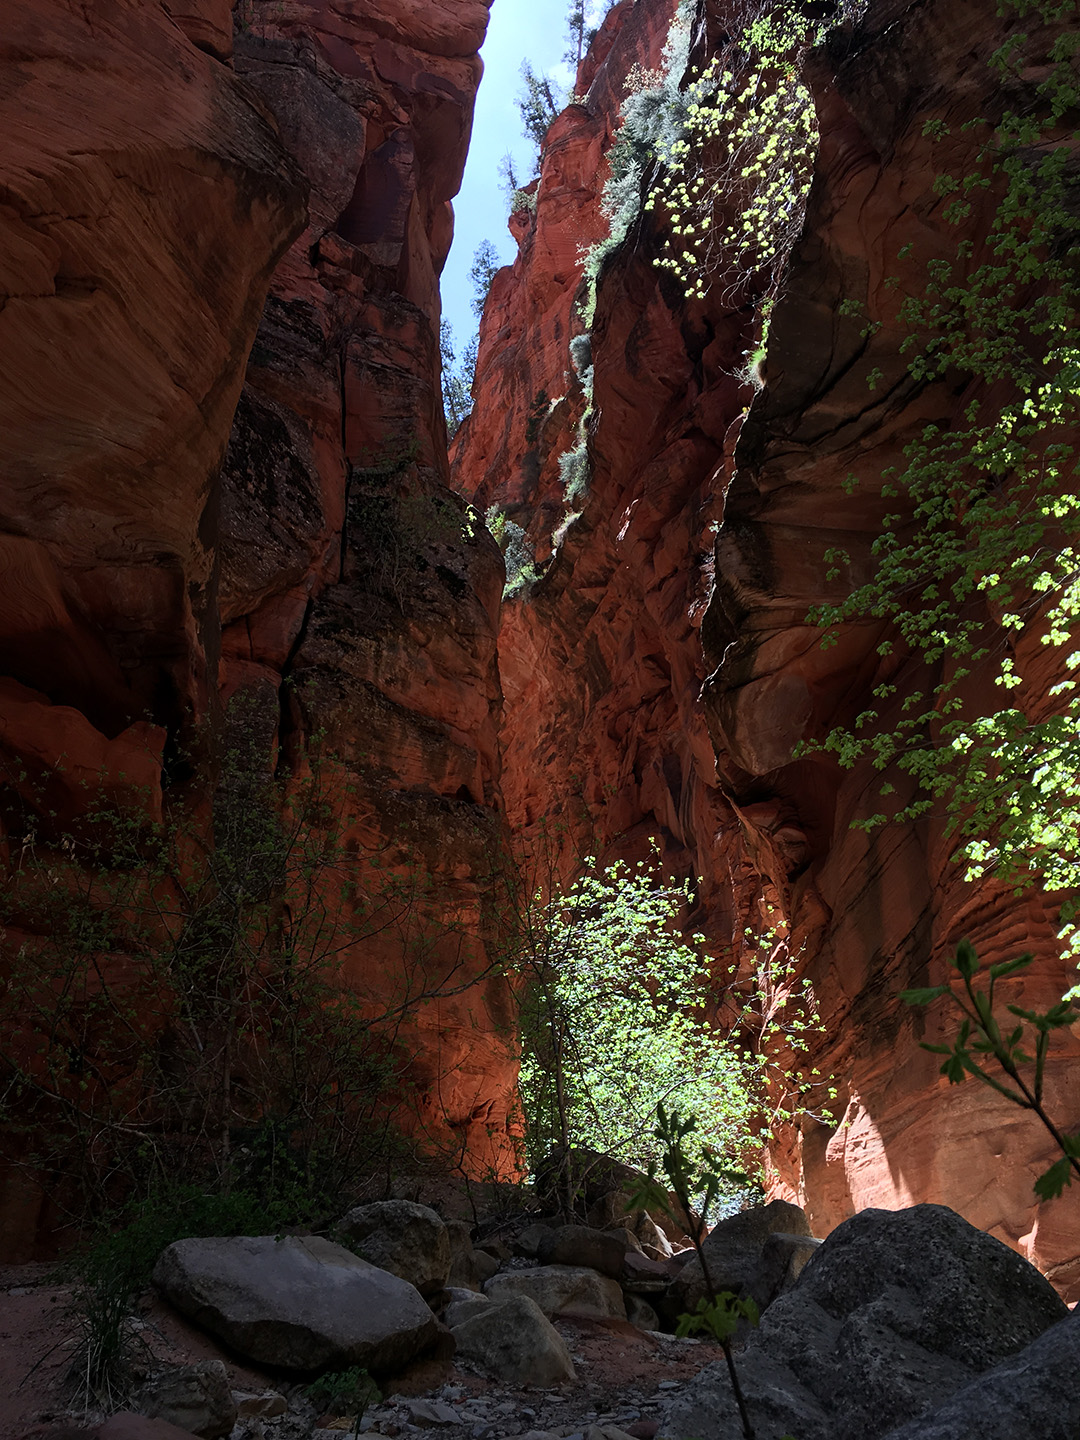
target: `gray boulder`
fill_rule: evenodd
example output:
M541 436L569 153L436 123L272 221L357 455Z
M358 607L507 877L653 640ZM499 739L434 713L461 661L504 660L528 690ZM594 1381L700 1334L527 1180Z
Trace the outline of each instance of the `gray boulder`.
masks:
M577 1378L573 1364L565 1343L534 1301L525 1295L512 1295L453 1328L452 1333L457 1345L457 1358L470 1362L487 1375L510 1384L548 1386Z
M748 1278L747 1289L762 1311L776 1298L792 1288L810 1259L823 1242L809 1235L796 1235L775 1232L769 1235L762 1249L757 1265Z
M242 1420L256 1419L261 1420L274 1420L284 1415L288 1409L288 1403L283 1395L273 1390L266 1390L260 1393L233 1391L233 1398L237 1405L238 1417Z
M479 1291L485 1279L490 1277L489 1257L480 1255L474 1248L471 1236L471 1228L466 1221L450 1220L445 1223L450 1249L450 1267L447 1282L447 1287Z
M515 1296L526 1296L535 1302L544 1315L573 1314L585 1316L627 1318L622 1290L617 1282L588 1268L563 1266L542 1266L536 1268L502 1272L485 1283L484 1294L493 1300L500 1301Z
M618 1237L612 1233L578 1225L566 1225L550 1231L539 1240L536 1253L542 1264L586 1267L617 1280L621 1275L626 1247Z
M443 1323L451 1329L469 1319L490 1309L494 1302L487 1296L463 1289L456 1289L448 1292L452 1297L443 1314Z
M514 1251L519 1256L531 1258L536 1258L541 1245L557 1226L542 1222L536 1222L525 1226L514 1238Z
M1080 1434L1080 1385L1076 1384L1080 1363L1080 1315L1074 1313L1051 1327L1019 1353L955 1392L945 1404L919 1419L890 1432L886 1440L1016 1440L1020 1437L1036 1437L1040 1440L1075 1440Z
M430 1309L413 1286L323 1238L267 1236L181 1240L165 1248L152 1273L155 1286L176 1308L250 1360L291 1371L311 1372L330 1366L342 1368L358 1365L383 1373L405 1365L435 1339L438 1327Z
M230 1433L237 1420L238 1406L231 1392L225 1365L219 1360L209 1360L190 1365L172 1367L156 1374L139 1387L132 1399L132 1408L143 1416L164 1420L206 1440L217 1440Z
M879 1440L891 1430L935 1409L981 1374L1024 1348L1068 1312L1047 1281L1021 1257L944 1207L925 1205L898 1212L867 1210L844 1223L815 1251L793 1288L770 1305L736 1361L758 1440L778 1440L789 1432L802 1440ZM701 1372L668 1407L663 1432L675 1439L724 1440L740 1426L725 1366L722 1361Z
M809 1238L810 1230L804 1212L797 1206L778 1200L764 1206L756 1206L718 1222L702 1243L713 1284L717 1292L731 1291L737 1294L750 1291L752 1282L759 1276L763 1247L771 1234L778 1232ZM693 1310L706 1291L701 1263L696 1255L682 1267L672 1288L668 1304L674 1314Z
M441 1217L428 1207L406 1200L387 1200L356 1207L346 1214L336 1227L336 1234L364 1259L413 1285L423 1295L433 1294L447 1285L452 1265L451 1237Z

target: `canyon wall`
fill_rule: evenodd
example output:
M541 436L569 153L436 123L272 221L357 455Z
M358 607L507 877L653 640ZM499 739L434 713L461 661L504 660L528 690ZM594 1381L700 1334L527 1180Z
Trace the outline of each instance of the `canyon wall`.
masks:
M744 365L760 334L759 288L714 274L704 299L690 300L654 264L664 237L662 218L644 213L601 271L591 337L595 412L586 419L591 480L585 499L566 502L557 457L574 447L587 400L566 349L579 332L582 264L569 243L571 210L586 241L603 225L596 202L631 65L658 66L671 5L623 2L613 9L576 89L585 96L549 129L533 209L510 217L520 255L495 278L482 323L474 410L452 446L455 485L526 529L539 573L505 602L499 656L506 705L503 783L511 825L570 873L585 853L638 858L655 839L668 871L698 880L693 925L707 934L717 957L717 1010L733 1018L756 988L773 1014L793 983L809 982L823 1029L808 1060L836 1081L835 1103L811 1092L804 1119L775 1133L767 1159L771 1192L803 1202L819 1235L861 1207L944 1202L1034 1259L1070 1298L1080 1292L1076 1198L1033 1204L1032 1182L1055 1156L1039 1125L974 1081L951 1089L918 1041L947 1033L945 1016L910 1011L895 998L904 986L940 983L951 946L967 933L988 961L1033 949L1037 963L1010 987L1013 1003L1044 1005L1068 984L1048 902L964 881L938 823L894 825L865 835L851 823L878 808L875 776L796 749L858 713L881 678L880 627L849 625L828 651L806 619L811 604L838 596L824 552L842 543L863 575L881 518L880 475L928 418L947 425L964 401L944 383L917 386L907 373L897 309L905 290L915 293L948 228L933 180L941 169L964 174L980 142L962 123L1003 103L986 60L1016 22L982 4L909 6L875 0L806 62L821 133L804 233L788 263L769 328L763 390ZM1051 1107L1070 1124L1075 1040L1061 1036L1047 1084ZM695 28L693 59L700 65L714 52L726 16L708 11ZM892 675L899 706L924 680L911 664ZM766 956L745 937L773 927L778 942ZM926 122L945 121L953 138L935 148ZM857 319L841 315L842 300L860 301ZM851 471L866 478L853 494L843 484Z
M438 910L439 931L418 961L400 925L344 955L343 978L378 1011L427 989L436 999L408 1006L397 1040L409 1052L421 1137L480 1168L506 1162L513 1071L504 981L466 984L487 971L485 915L504 834L498 799L496 628L502 568L495 544L449 487L439 380L439 274L449 249L488 12L486 0L388 4L203 0L159 6L112 0L91 7L53 0L7 10L0 52L0 367L0 591L0 752L3 762L5 850L29 832L44 844L101 803L153 818L205 803L235 696L267 766L302 775L314 737L332 761L347 844L356 858L349 893L413 886ZM53 1216L35 1175L18 1166L4 1172L2 1251L21 1257Z

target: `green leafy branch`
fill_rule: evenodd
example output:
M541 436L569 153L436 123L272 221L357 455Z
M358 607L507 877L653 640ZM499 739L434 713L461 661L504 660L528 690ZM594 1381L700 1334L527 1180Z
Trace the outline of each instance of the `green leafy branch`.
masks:
M1063 1134L1043 1106L1045 1069L1051 1035L1080 1019L1080 1011L1064 999L1042 1012L1010 1004L1006 1008L1020 1023L1005 1031L995 1012L995 987L998 981L1026 969L1034 959L1030 953L989 966L987 987L977 989L974 983L980 971L978 956L970 940L960 942L951 963L961 978L963 993L958 995L950 983L902 991L900 998L911 1006L925 1006L945 996L960 1010L964 1018L951 1045L922 1043L923 1049L946 1057L939 1071L954 1085L972 1075L1014 1104L1036 1114L1062 1152L1062 1157L1035 1181L1035 1192L1042 1201L1058 1197L1080 1172L1080 1134ZM992 1060L1012 1083L1004 1083L985 1067ZM1021 1067L1034 1067L1028 1079L1021 1072ZM1034 1032L1033 1046L1028 1031Z
M717 1292L712 1279L702 1239L703 1226L695 1221L691 1206L693 1198L701 1196L701 1213L705 1216L733 1181L745 1183L747 1177L729 1167L715 1167L712 1148L695 1146L692 1138L699 1127L696 1115L681 1116L677 1108L668 1112L661 1102L656 1107L657 1124L654 1132L662 1147L661 1166L670 1186L670 1192L657 1183L655 1166L650 1164L648 1176L630 1197L629 1209L658 1208L680 1224L690 1219L690 1235L700 1264L707 1294L693 1312L680 1315L676 1333L682 1337L701 1332L711 1335L722 1347L743 1429L744 1440L754 1440L755 1435L735 1365L731 1342L742 1319L756 1327L759 1320L758 1307L751 1297L740 1297L731 1291Z

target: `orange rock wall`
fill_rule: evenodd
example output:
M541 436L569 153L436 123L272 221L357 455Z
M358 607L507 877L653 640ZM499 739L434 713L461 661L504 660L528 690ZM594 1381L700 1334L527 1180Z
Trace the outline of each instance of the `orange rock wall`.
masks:
M211 780L200 738L236 692L244 691L272 762L302 770L313 733L338 756L351 799L344 818L357 856L378 855L382 874L436 890L441 930L426 972L448 995L411 1013L398 1039L411 1050L421 1132L480 1169L505 1160L513 1070L502 981L456 993L488 964L482 938L504 835L498 804L496 627L501 568L496 546L449 488L438 359L439 274L449 247L488 10L486 0L331 4L324 0L103 1L91 7L46 0L5 9L0 47L0 731L5 822L67 825L98 799L160 814L184 751L195 760L195 792ZM397 934L348 954L346 979L378 1005L419 987L407 941ZM28 1253L41 1212L41 1191L9 1174L0 1247L12 1258Z
M498 719L501 700L495 653L501 568L495 546L469 508L450 490L439 372L439 277L454 231L450 202L463 173L488 8L484 0L389 5L256 2L241 10L233 57L237 71L274 113L286 147L311 184L307 226L276 271L250 360L222 474L220 525L221 686L226 698L241 690L258 699L270 741L298 763L308 738L317 733L346 767L354 843L378 868L359 867L360 886L380 890L390 872L409 885L422 876L437 888L439 919L430 962L402 933L356 949L345 974L378 1005L396 999L403 984L447 990L447 998L410 1011L400 1036L412 1055L424 1133L478 1168L510 1165L509 1119L514 1072L506 1025L506 982L493 979L462 995L463 980L490 964L481 939L506 845L499 805Z
M750 842L784 902L829 1030L818 1061L840 1081L840 1125L806 1123L775 1153L781 1192L797 1195L824 1226L861 1207L938 1200L1020 1249L1051 1275L1068 1299L1080 1295L1080 1198L1071 1192L1046 1205L1033 1205L1032 1182L1059 1153L1039 1124L974 1081L951 1088L917 1041L947 1039L956 1027L940 1010L912 1013L895 998L901 988L944 981L947 953L966 934L987 964L1032 949L1038 960L1004 998L1027 1007L1049 1005L1073 979L1057 955L1053 908L1036 893L1020 900L990 882L965 883L939 821L889 826L866 834L850 826L880 809L879 780L868 766L842 772L826 757L792 760L793 748L864 710L891 663L898 707L928 680L918 666L879 659L877 625L850 625L828 651L804 623L809 606L837 595L824 552L839 544L851 553L855 574L868 573L882 509L878 477L903 461L903 448L931 421L948 428L969 401L950 381L918 386L908 373L898 312L903 295L922 293L928 260L956 243L934 177L970 170L979 141L964 121L999 114L1004 102L987 61L1009 33L1029 26L972 0L906 10L900 24L888 4L871 4L859 25L840 35L810 66L822 137L805 233L792 257L769 334L765 390L750 411L737 448L717 550L717 585L702 632L710 678L703 697L726 786L742 809ZM1046 1089L1048 1108L1070 1126L1076 1117L1076 1042L1067 1033L1056 1040ZM952 137L938 146L925 137L928 121L943 121ZM864 320L839 316L842 299L862 302ZM977 238L987 217L976 210L968 224ZM842 482L853 472L865 482L850 495ZM872 392L866 378L876 366L883 376ZM892 774L901 794L910 782Z
M777 1136L769 1157L772 1190L806 1204L818 1235L863 1206L944 1202L1038 1261L1070 1297L1080 1292L1075 1198L1034 1206L1031 1183L1052 1157L1038 1126L974 1082L951 1090L917 1041L938 1035L939 1017L910 1012L894 998L903 986L940 980L948 947L966 933L991 961L1033 947L1039 963L1015 988L1020 1003L1045 1003L1065 981L1046 906L963 883L934 827L903 826L864 836L850 822L875 807L868 774L792 757L795 744L855 712L875 684L877 631L854 626L827 652L804 622L810 605L826 596L824 550L839 542L864 556L879 524L873 482L917 427L959 403L946 390L917 392L905 378L895 297L882 286L903 243L916 242L904 281L913 288L944 227L934 175L965 168L963 120L997 103L985 60L1005 34L992 6L941 1L912 10L873 0L860 24L813 57L810 72L822 133L805 236L793 255L769 333L766 389L759 394L736 376L757 338L753 298L718 275L705 300L690 303L654 269L657 221L647 216L603 270L592 337L596 414L590 425L591 488L581 514L551 542L566 515L556 467L585 404L566 357L569 338L584 328L573 307L581 275L568 236L595 234L602 163L631 61L655 68L672 7L658 1L614 7L586 76L586 99L557 118L545 144L535 212L511 217L520 257L496 277L483 319L474 411L452 446L455 483L480 504L498 503L534 540L542 579L504 606L499 659L506 705L503 784L511 825L571 871L585 852L638 857L655 838L671 871L700 878L694 925L711 937L718 960L718 1006L731 1005L757 963L742 943L744 929L778 921L800 975L811 980L826 1036L811 1058L839 1085L836 1109ZM1063 1040L1049 1085L1058 1114L1074 1113L1071 1041ZM860 299L883 327L868 345L837 311L842 298ZM956 138L943 156L921 134L927 119L944 117ZM840 484L853 469L870 481L850 498ZM887 377L872 395L865 376L876 363ZM697 32L695 60L708 58L708 36Z

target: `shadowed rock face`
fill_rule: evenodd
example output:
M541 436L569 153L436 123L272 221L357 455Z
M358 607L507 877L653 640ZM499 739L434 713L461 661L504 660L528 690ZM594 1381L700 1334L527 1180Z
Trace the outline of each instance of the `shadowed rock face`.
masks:
M336 753L347 802L342 818L357 854L379 853L383 875L435 889L445 935L429 958L429 980L457 993L486 963L480 914L503 848L498 796L496 626L501 567L496 547L449 488L439 380L438 279L453 234L450 200L461 180L488 6L483 0L348 7L198 0L161 8L120 0L83 10L55 1L5 16L0 68L0 361L6 379L0 399L0 758L9 777L28 776L19 803L33 805L43 777L58 769L42 802L67 823L79 816L100 772L107 803L161 812L162 755L177 754L241 691L271 761L299 767L313 731ZM514 1070L506 1046L506 991L495 981L413 1014L397 1039L411 1056L423 1134L484 1166L507 1161L507 1111ZM387 937L346 955L346 979L378 1008L402 993L406 964L400 940ZM22 1255L38 1221L41 1194L19 1181L0 1244Z
M914 9L872 2L855 30L840 31L808 66L822 133L807 221L770 324L765 390L758 393L737 374L754 341L752 296L716 282L704 301L688 303L651 266L658 242L648 216L603 270L591 339L597 413L590 428L591 493L552 555L551 535L566 515L556 466L585 404L564 347L583 327L572 306L580 275L563 242L571 193L588 236L604 171L592 157L608 143L631 58L657 66L664 26L643 29L643 6L615 6L587 73L585 105L566 110L548 133L535 214L511 217L522 253L495 281L482 325L476 410L453 444L455 484L483 505L496 501L529 532L544 575L529 595L504 605L499 658L506 706L503 785L511 824L528 837L561 820L555 861L568 874L584 853L637 858L656 835L670 871L701 876L692 924L717 946L720 979L748 980L743 927L782 917L802 973L811 980L828 1040L812 1058L841 1088L834 1123L806 1120L772 1146L773 1194L804 1204L819 1236L859 1208L940 1200L1036 1261L1069 1297L1077 1293L1076 1198L1034 1206L1031 1183L1054 1156L1039 1127L976 1082L950 1090L919 1043L938 1022L897 1002L900 988L942 980L946 953L966 933L989 962L1032 948L1038 957L1007 998L1024 1006L1044 1004L1066 984L1049 907L964 881L934 823L854 832L851 822L879 808L867 771L841 772L824 757L794 758L795 745L864 710L881 678L876 627L849 625L828 651L805 621L810 605L835 596L823 554L840 543L862 573L881 518L878 478L929 419L948 424L963 402L944 385L919 391L907 376L897 312L904 291L917 292L947 227L933 178L970 169L977 140L963 121L1001 106L986 60L1013 22L943 1ZM1051 1109L1072 1115L1066 1080L1076 1043L1064 1036L1047 1082ZM923 682L911 666L893 675L898 704ZM952 129L948 145L933 145L922 129L939 118ZM863 302L861 319L837 314L843 298ZM842 488L849 471L865 477L853 496ZM871 393L865 377L877 365L885 377ZM732 991L717 983L721 1013Z
M242 691L261 708L271 745L297 761L314 732L336 753L350 794L345 816L359 853L376 856L377 872L357 863L358 886L424 877L434 885L446 934L436 941L426 977L395 936L375 939L347 955L344 976L378 1006L398 997L407 976L414 993L430 983L455 992L486 966L480 910L499 885L504 825L498 813L500 692L495 653L501 566L496 547L466 505L449 490L438 352L439 277L452 236L450 198L458 188L466 154L487 3L382 4L343 15L330 5L312 5L303 21L268 3L236 37L235 67L275 115L285 146L311 183L308 226L275 272L222 469L220 532L221 691L225 700ZM511 1165L508 1117L515 1068L507 1048L505 981L493 980L409 1014L399 1037L412 1057L424 1136L481 1167Z

